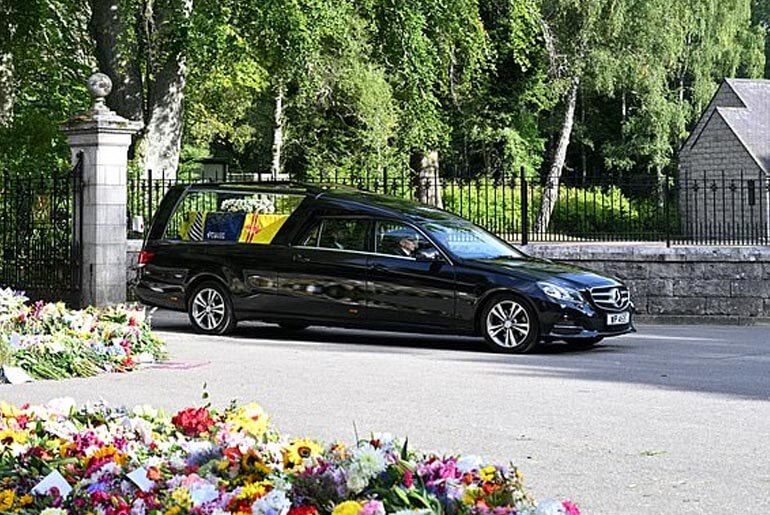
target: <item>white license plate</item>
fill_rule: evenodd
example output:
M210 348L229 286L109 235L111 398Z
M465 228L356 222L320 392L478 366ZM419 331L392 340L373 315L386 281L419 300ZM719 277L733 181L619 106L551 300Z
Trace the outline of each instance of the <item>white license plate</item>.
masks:
M628 324L630 319L630 312L622 312L620 313L607 314L607 325L621 325Z

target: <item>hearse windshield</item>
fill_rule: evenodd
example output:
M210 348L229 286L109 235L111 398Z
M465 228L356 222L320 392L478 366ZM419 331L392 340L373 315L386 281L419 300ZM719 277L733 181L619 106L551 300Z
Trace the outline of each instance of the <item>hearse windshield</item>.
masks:
M454 255L464 259L520 259L526 257L521 252L481 228L470 223L448 220L426 222L421 226L429 232L431 236L437 240Z

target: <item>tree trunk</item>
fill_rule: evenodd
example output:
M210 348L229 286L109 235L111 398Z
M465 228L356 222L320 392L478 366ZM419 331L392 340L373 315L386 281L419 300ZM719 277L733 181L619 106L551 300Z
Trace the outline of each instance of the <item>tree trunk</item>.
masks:
M281 173L282 156L281 155L283 143L283 111L284 89L283 84L278 84L275 100L274 127L274 132L272 152L272 163L271 174L272 180L278 180Z
M430 151L417 153L412 156L412 167L415 171L416 189L416 196L419 202L441 208L443 207L442 195L439 174L439 154L435 149Z
M665 207L666 185L667 178L661 165L656 165L656 174L657 204L661 210Z
M113 82L113 91L107 99L107 105L121 116L133 120L144 120L144 103L140 56L135 37L131 37L130 32L134 27L132 14L123 11L121 6L126 4L120 0L91 0L92 10L89 30L96 44L96 55L100 71L107 74Z
M542 202L535 228L536 233L543 234L549 226L554 207L558 199L561 175L564 165L573 127L580 77L573 77L567 100L563 122L553 160L550 168L547 182L543 193Z
M148 0L146 12L150 17L148 49L153 80L147 90L147 102L146 125L141 141L137 146L137 158L145 171L152 170L154 178L175 179L177 171L183 130L184 112L184 89L186 84L187 70L186 64L187 28L192 10L192 0Z
M0 128L4 128L9 126L13 119L13 111L15 95L13 80L13 65L12 54L9 52L2 52L0 55Z

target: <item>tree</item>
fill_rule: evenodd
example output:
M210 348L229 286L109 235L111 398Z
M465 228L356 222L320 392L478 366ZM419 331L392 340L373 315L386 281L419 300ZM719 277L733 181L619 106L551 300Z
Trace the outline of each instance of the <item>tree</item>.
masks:
M590 55L602 42L598 37L598 28L603 23L612 23L612 17L615 13L615 3L607 0L543 0L541 20L544 44L549 57L551 78L563 89L563 113L554 151L547 175L547 181L535 227L535 232L544 232L548 227L554 207L558 199L562 172L565 163L574 125L578 94L589 64Z
M374 29L375 58L385 66L400 112L399 147L409 154L409 163L414 171L417 198L424 202L439 205L441 201L439 182L439 149L448 145L446 114L465 98L472 83L487 56L487 38L479 16L479 6L475 0L427 0L419 3L406 0L376 0L367 5L366 14Z
M113 0L91 0L92 15L89 27L96 44L96 53L100 68L112 78L115 91L107 100L109 106L122 116L131 119L144 121L145 125L134 146L134 160L143 171L151 170L163 177L175 175L179 162L184 116L184 97L187 74L187 56L190 18L193 6L193 0Z
M85 24L88 14L78 3L70 0L30 0L22 2L2 0L0 4L0 168L6 172L25 174L48 174L69 163L69 154L64 137L57 126L75 113L86 108L88 101L84 81L93 65L90 43L86 35Z

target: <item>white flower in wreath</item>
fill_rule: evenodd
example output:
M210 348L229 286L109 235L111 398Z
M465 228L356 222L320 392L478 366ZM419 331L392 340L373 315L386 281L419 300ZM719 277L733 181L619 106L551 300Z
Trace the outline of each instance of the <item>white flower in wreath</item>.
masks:
M270 199L258 196L258 195L242 198L224 200L219 209L224 212L245 213L249 213L270 214L275 212L275 208L273 203Z

